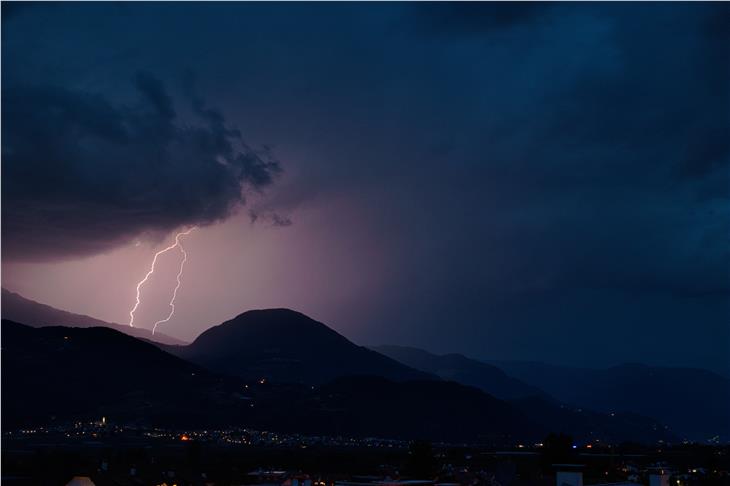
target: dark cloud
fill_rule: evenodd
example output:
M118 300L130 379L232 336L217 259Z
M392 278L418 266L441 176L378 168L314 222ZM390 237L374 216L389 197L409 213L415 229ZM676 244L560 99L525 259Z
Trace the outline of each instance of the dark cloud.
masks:
M280 215L275 213L272 217L272 223L274 226L281 227L285 227L289 226L293 224L292 220L288 217Z
M3 122L19 110L18 124L3 123L3 196L16 215L10 221L32 250L38 238L30 229L49 227L68 255L100 251L137 232L214 219L236 201L241 181L254 191L269 186L277 171L265 149L250 149L237 131L201 98L224 109L251 141L276 143L276 152L287 160L287 176L246 207L252 219L266 226L298 221L292 230L347 253L348 265L323 269L298 240L291 243L291 260L314 266L327 284L340 288L371 274L372 288L365 283L344 304L332 320L363 331L347 334L364 342L396 342L484 355L485 347L506 357L568 360L579 347L586 362L642 359L638 352L651 347L657 362L686 361L726 366L730 311L730 98L730 3L319 3L133 3L67 3L52 10L42 4L3 22L3 87L21 86L8 104L3 98ZM188 103L175 104L155 80L143 75L136 79L136 101L112 102L111 97L123 98L122 80L142 66L172 80L193 60L200 78L185 77L182 90ZM34 162L44 152L62 164L19 175L5 149L16 143L13 130L38 143L23 149ZM69 89L27 88L40 78ZM196 183L185 200L172 186ZM212 153L223 153L228 166L210 162ZM199 126L184 123L186 113L196 117ZM301 295L299 286L280 300ZM103 242L104 224L114 228Z
M161 82L150 74L142 72L137 74L136 81L136 86L140 93L146 97L149 102L156 110L161 118L167 120L172 120L176 115L173 105L173 101L170 95L166 92L164 87Z
M27 2L17 1L15 2L5 2L1 5L2 13L2 20L6 21L10 19L35 6L36 4L42 2ZM44 5L47 9L48 4Z
M227 126L223 115L211 109L201 109L202 101L196 97L192 103L202 123L187 123L177 118L172 99L160 81L145 72L135 78L138 100L128 105L112 104L105 96L64 87L28 84L5 86L2 93L3 218L2 222L4 258L38 260L88 255L105 251L146 233L161 234L181 226L209 224L227 218L238 205L245 204L245 190L260 190L270 185L281 168L268 152L251 150L243 141L240 132Z
M477 35L526 24L539 19L555 5L548 2L429 2L414 5L416 14L414 19L416 28L427 34L439 35L468 36Z
M260 210L252 209L249 212L249 218L252 224L261 220L269 222L272 227L287 227L292 225L293 221L288 217L275 212L267 211L260 212Z

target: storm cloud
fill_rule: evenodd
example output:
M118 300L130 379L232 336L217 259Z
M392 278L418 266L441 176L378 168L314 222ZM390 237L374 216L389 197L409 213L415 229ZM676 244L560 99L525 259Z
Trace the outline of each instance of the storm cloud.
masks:
M730 334L730 6L725 3L229 3L36 4L3 17L3 226L5 247L24 257L46 258L58 244L66 256L93 254L147 232L164 232L178 225L219 221L249 197L243 217L200 231L223 248L212 256L196 252L189 271L207 275L211 283L183 298L179 320L188 337L247 308L284 305L309 313L361 343L399 343L490 358L535 359L566 363L614 364L621 361L699 365L727 371ZM113 300L100 310L110 319L123 319L128 309ZM271 146L287 170L277 179L280 167L257 147ZM133 76L139 70L154 72L167 89L151 75ZM22 267L13 275L20 281L30 271ZM248 196L265 189L263 200Z
M192 124L179 119L172 99L161 82L150 74L141 72L133 80L137 95L129 104L113 104L105 95L54 85L13 85L4 87L2 94L3 217L2 221L4 258L38 260L90 255L102 252L141 236L160 236L180 226L206 225L225 219L239 206L246 203L246 191L259 191L269 186L281 171L279 163L265 150L257 151L246 146L239 131L228 126L219 112L205 106L199 96L189 98L197 118Z

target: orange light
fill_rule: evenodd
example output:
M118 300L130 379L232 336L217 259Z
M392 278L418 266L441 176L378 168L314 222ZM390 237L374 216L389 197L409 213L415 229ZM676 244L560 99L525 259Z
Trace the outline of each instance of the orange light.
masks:
M591 443L590 445L589 443L586 447L586 448L591 449L592 447Z
M190 441L191 439L187 435L183 434L180 438L181 441Z

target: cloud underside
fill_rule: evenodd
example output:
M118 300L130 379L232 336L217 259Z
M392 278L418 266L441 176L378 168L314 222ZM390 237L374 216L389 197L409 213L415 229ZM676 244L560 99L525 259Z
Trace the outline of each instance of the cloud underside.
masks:
M104 96L56 86L16 85L3 89L2 135L3 177L3 258L19 260L45 260L90 255L105 251L145 234L160 236L177 227L209 224L225 219L238 207L245 204L247 191L259 191L270 185L282 169L267 151L257 151L248 147L237 130L230 128L220 113L206 106L191 92L192 110L198 121L197 125L183 123L177 115L173 101L161 83L149 74L139 73L134 81L138 99L129 106L115 105Z

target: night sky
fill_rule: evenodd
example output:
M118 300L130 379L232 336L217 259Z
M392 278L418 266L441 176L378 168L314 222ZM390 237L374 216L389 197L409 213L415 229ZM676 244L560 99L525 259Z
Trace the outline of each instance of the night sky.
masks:
M126 324L136 284L144 275L154 252L170 242L177 230L200 225L184 242L189 256L174 318L159 330L188 341L211 326L251 308L290 307L321 320L360 344L402 344L490 359L526 359L596 367L628 362L699 366L730 373L730 6L726 4L556 4L322 3L318 4L148 3L2 4L2 286L53 306ZM179 259L170 254L144 290L137 324L146 328L165 315Z

